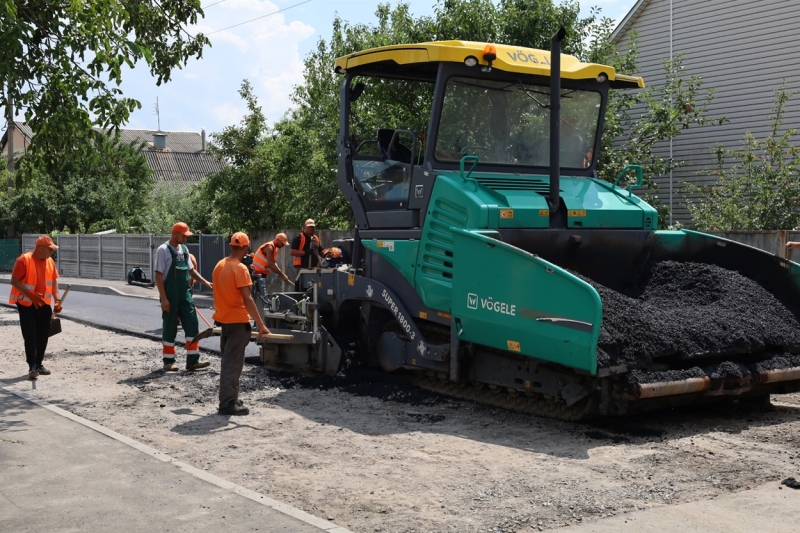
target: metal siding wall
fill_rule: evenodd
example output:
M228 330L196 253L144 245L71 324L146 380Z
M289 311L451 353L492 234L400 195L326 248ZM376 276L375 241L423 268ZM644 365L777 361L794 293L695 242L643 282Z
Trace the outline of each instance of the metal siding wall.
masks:
M708 109L708 117L725 117L730 121L721 126L695 128L682 133L673 143L673 153L676 160L685 160L688 165L674 172L675 219L685 223L690 222L688 210L682 204L684 195L691 202L696 196L686 193L683 183L710 184L715 183L715 177L698 174L713 169L716 161L711 151L717 143L722 143L728 148L737 149L748 130L759 139L769 134L769 116L772 112L774 93L785 76L789 82L789 90L800 90L800 84L793 72L800 50L800 41L796 37L796 30L800 25L800 10L797 2L782 0L761 0L757 2L710 0L699 2L688 0L673 0L673 50L684 55L684 69L687 75L702 75L704 88L715 88L715 99ZM639 71L648 85L661 84L664 79L662 60L669 56L669 0L652 0L625 32L620 35L619 44L625 48L632 28L638 30ZM785 128L796 127L800 122L800 96L796 95L786 106ZM668 176L656 179L661 189L659 196L665 203L668 196ZM668 143L661 143L656 152L664 157L668 157Z
M115 235L105 235L101 236L102 250L102 267L100 273L101 279L116 280L126 279L127 275L127 270L123 261L123 257L127 254L123 254L123 243L125 239L124 235Z
M152 266L149 266L150 248L150 235L126 235L126 273L131 268L138 267L143 269L147 278L152 280L154 279Z
M201 254L198 258L199 263L199 270L202 276L211 282L214 268L219 261L228 255L228 241L224 235L201 235L200 239L201 247Z
M59 271L62 276L92 279L126 280L128 271L135 267L142 268L149 279L154 279L154 264L149 266L151 255L154 263L157 247L169 240L170 235L113 234L109 235L59 235L57 239ZM201 243L188 243L187 247L198 259L200 273L209 280L217 261L227 254L227 245L222 235L201 235ZM27 250L33 250L37 235L24 234L22 241ZM77 248L80 241L80 254Z
M69 277L78 277L79 273L78 256L78 235L57 235L57 243L59 247L58 251L59 257L58 261L59 275Z
M79 235L80 257L80 276L85 278L96 279L100 278L100 255L99 251L100 237L93 235Z

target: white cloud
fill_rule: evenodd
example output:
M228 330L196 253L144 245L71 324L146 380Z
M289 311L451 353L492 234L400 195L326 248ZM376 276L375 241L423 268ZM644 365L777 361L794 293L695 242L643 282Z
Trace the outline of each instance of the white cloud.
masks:
M122 88L127 92L132 88L135 92L129 95L142 101L143 109L136 113L130 124L155 122L155 117L147 117L150 105L158 95L162 107L161 124L165 130L180 123L197 121L196 132L204 122L210 132L219 132L226 126L238 123L247 111L238 93L243 80L248 79L265 114L270 122L280 119L291 105L290 96L293 86L302 82L303 62L299 51L302 43L317 32L311 25L298 21L287 22L284 13L271 14L283 7L266 0L229 0L206 9L206 17L195 26L188 28L189 33L203 32L209 36L212 46L204 50L202 60L193 60L180 72L175 72L171 82L160 88L154 88L152 80L143 68L137 68L133 73L137 79Z
M238 106L231 103L224 103L210 109L211 114L217 121L227 125L231 125L238 124L246 112L246 106Z

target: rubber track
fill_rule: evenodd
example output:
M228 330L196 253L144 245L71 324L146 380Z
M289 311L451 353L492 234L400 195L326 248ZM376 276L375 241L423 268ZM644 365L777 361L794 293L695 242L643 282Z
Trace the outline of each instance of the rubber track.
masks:
M560 402L549 402L540 396L530 397L522 393L513 395L504 389L492 390L485 386L481 388L471 385L461 385L450 382L444 382L434 377L416 376L412 378L414 383L421 388L444 395L532 415L568 421L573 421L587 418L596 413L594 402L590 398L582 400L569 407Z

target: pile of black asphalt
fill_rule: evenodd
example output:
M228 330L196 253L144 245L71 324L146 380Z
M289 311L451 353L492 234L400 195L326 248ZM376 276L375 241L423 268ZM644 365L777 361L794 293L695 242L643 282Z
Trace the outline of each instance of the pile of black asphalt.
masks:
M618 292L587 279L599 293L603 306L603 322L598 344L598 367L625 365L629 368L647 368L659 361L681 362L682 378L691 377L733 377L748 370L737 362L742 354L749 354L753 362L761 361L762 368L785 368L799 361L789 353L797 353L800 346L800 323L797 310L790 307L755 281L737 272L708 264L685 262L666 261L651 264L636 287ZM701 369L710 356L731 355L730 360L710 368Z

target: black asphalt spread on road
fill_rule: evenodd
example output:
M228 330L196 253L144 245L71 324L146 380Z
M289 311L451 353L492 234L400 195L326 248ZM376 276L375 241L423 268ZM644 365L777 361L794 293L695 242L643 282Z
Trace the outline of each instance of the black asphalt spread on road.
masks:
M800 324L797 313L756 282L734 271L707 264L665 261L651 265L636 287L619 293L587 279L598 292L602 300L604 316L598 344L598 367L605 367L623 364L631 368L647 368L658 362L670 361L672 367L678 362L679 370L674 377L678 379L708 375L713 379L740 376L747 371L738 362L743 354L749 354L747 363L770 359L761 363L762 367L781 368L796 366L797 357L787 354L800 346Z

